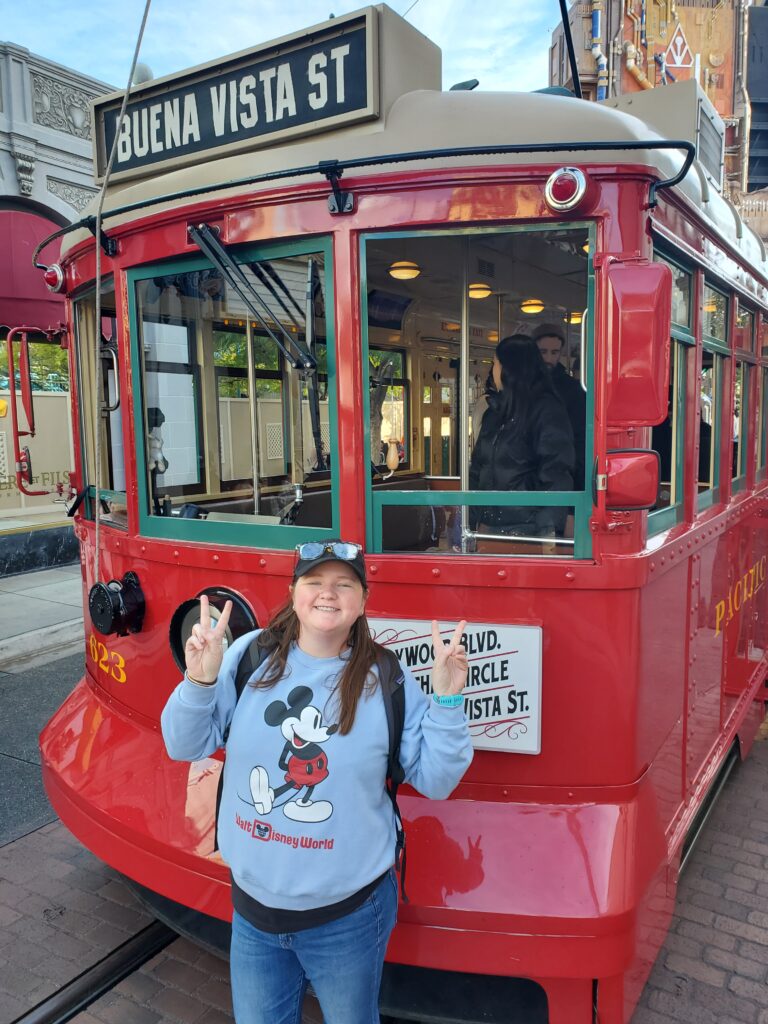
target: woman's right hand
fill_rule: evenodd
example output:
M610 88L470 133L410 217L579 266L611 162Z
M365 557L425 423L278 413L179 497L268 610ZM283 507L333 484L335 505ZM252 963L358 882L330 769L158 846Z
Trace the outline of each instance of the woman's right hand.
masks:
M192 681L204 685L211 685L216 682L223 657L223 643L232 607L232 601L227 601L215 627L211 628L211 617L208 597L204 593L200 598L200 622L193 626L192 632L185 645L185 659L187 674Z

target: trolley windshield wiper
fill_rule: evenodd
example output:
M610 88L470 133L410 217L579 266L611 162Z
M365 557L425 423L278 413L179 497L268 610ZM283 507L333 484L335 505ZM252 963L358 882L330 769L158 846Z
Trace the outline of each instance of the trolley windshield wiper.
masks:
M317 363L313 355L302 347L281 324L279 318L260 294L253 288L242 269L219 239L217 233L206 224L190 225L188 231L190 237L238 295L250 313L294 369L310 372L316 370ZM274 324L277 333L270 328L268 320Z

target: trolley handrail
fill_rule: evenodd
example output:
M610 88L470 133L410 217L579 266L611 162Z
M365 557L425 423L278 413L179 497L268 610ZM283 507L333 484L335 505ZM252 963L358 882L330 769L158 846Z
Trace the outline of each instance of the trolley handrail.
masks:
M686 176L696 156L696 145L686 140L670 140L660 139L652 141L536 143L469 147L451 147L323 162L324 170L319 163L263 173L229 181L203 185L121 206L103 213L102 221L151 206L234 188L315 174L327 175L328 165L333 164L339 178L345 171L389 164L456 157L572 152L608 152L681 149L687 153L680 170L670 178L652 182L649 194L649 207L657 204L656 194L660 189L675 186ZM73 231L84 228L94 232L96 218L90 215L58 230L39 243L32 256L33 265L38 269L47 269L46 265L37 262L38 256L47 245Z

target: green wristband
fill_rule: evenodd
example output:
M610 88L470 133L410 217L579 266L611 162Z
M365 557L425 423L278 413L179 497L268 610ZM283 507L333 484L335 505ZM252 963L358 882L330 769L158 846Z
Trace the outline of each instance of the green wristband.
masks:
M463 705L464 698L462 693L451 695L438 695L433 692L432 698L435 703L443 707L457 707Z

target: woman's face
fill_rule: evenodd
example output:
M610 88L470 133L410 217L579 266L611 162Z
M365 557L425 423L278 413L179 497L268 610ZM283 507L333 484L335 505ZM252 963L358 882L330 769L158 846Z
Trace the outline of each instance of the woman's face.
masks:
M339 560L322 563L299 578L292 587L293 606L300 624L300 636L310 634L316 637L327 636L338 638L340 645L345 642L354 623L364 612L367 594L354 570Z
M497 391L501 391L503 386L501 377L502 369L501 364L495 354L493 360L492 372L493 380Z

